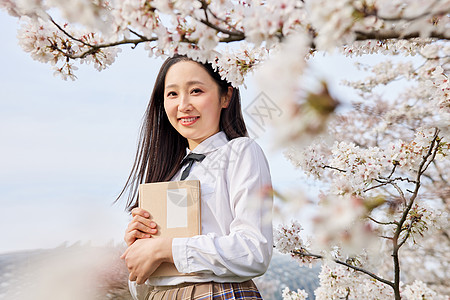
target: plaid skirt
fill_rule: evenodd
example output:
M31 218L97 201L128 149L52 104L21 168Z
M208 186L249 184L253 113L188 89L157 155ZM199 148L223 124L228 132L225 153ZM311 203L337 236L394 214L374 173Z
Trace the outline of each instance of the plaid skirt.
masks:
M145 299L148 300L211 300L225 300L244 299L253 300L262 299L262 298L256 286L252 280L250 280L240 283L218 283L214 282L198 283L188 283L172 286L156 286L151 290Z

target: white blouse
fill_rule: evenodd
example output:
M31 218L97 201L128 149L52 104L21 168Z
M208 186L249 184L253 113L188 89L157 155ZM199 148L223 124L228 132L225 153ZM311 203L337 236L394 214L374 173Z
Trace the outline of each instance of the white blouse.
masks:
M202 235L186 238L173 238L172 252L175 265L179 272L186 273L197 273L193 276L159 277L147 280L146 285L174 285L186 282L242 282L263 274L267 270L272 254L273 245L272 228L272 208L273 196L267 192L272 186L268 162L261 148L253 139L246 137L240 137L228 141L224 132L220 131L203 141L193 150L186 149L186 155L192 152L207 155L203 161L194 163L186 180L199 179L201 189ZM186 164L170 181L180 181L182 171L186 168ZM130 286L132 293L135 287Z

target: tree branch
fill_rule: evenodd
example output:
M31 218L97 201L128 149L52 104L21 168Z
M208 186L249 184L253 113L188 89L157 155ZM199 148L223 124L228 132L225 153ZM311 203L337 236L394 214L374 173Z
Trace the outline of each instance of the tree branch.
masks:
M399 243L398 248L402 247L402 246L406 241L409 237L413 226L414 224L413 219L410 224L408 226L406 230L407 230L406 234L402 241Z
M220 27L212 23L207 20L201 19L200 22L217 31L228 35L231 38L233 38L232 41L236 41L243 40L245 39L245 35L243 32L237 31L231 31Z
M440 139L437 137L437 133L436 136L434 140L437 144L434 150L431 155L431 159L426 163L421 171L420 175L421 175L426 171L429 166L434 160L438 150L439 146ZM433 144L430 146L429 153L432 150Z
M371 277L392 287L394 286L394 283L378 276L375 274L364 269L347 263L336 259L333 259L334 262L338 264L343 265L356 271L358 271L370 276ZM304 249L302 249L306 252L294 251L290 251L295 255L311 257L318 259L323 259L325 258L321 255L310 253Z
M226 34L230 37L240 38L245 39L245 33L237 30L233 31L226 29L220 27L214 24L209 21L207 12L209 11L213 16L216 19L228 25L229 26L227 22L224 20L219 19L209 8L209 4L205 1L203 0L198 1L202 4L202 7L201 7L204 11L205 15L205 19L203 19L197 20L218 32L220 32Z
M405 204L406 206L407 200L403 192L397 184L393 182L389 183L397 190L403 202L403 204Z
M50 21L62 32L69 38L78 42L84 45L89 47L93 47L94 46L86 42L81 39L76 38L67 32L64 28L54 21L52 17L50 15L49 17Z
M382 176L380 176L378 177L382 180L374 179L378 182L383 183L389 183L389 184L396 181L406 181L410 183L416 183L416 181L408 178L398 177L390 179ZM386 181L381 181L384 180Z
M140 43L145 42L156 41L157 39L156 37L150 38L145 37L129 29L131 32L139 37L139 39L122 39L124 40L114 42L101 44L93 45L81 39L75 37L69 33L61 26L57 23L50 17L51 22L65 35L70 39L78 42L91 49L89 49L77 55L73 55L59 48L55 45L53 45L54 49L60 52L66 57L70 59L80 59L84 58L89 55L97 53L100 49L105 48L128 44L134 44L135 46Z
M400 164L396 161L395 161L393 169L392 169L390 174L388 175L387 179L391 178L391 177L394 173L396 169L396 167Z
M435 132L428 151L423 157L418 169L416 178L415 182L415 188L409 201L406 208L404 209L403 213L393 237L393 251L392 255L394 262L394 287L395 299L400 300L400 264L398 254L400 247L405 243L406 239L404 239L399 245L398 241L399 237L402 231L403 225L405 222L415 200L417 198L421 183L420 181L426 165L430 156L432 161L436 154L439 147L439 143L438 138L439 129L435 128Z
M344 170L334 167L326 165L322 166L323 169L327 169L327 168L339 171L340 172L346 173L346 170Z
M385 183L381 183L377 185L370 187L362 191L365 192L366 192L370 190L378 188L384 186L388 184L387 182L383 182Z
M367 32L359 31L355 31L356 37L356 41L375 40L379 40L398 39L402 40L416 38L420 38L421 36L419 32L414 32L407 34L403 34L400 32L393 30L385 30L387 31ZM447 33L434 32L434 31L429 34L428 38L433 38L446 40L450 40L450 35Z
M382 222L375 219L369 216L367 218L376 223L382 225L398 225L398 222L395 221L391 222Z

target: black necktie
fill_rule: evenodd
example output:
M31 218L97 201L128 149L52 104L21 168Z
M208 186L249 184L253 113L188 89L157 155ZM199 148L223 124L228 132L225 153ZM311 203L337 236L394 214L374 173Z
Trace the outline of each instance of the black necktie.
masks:
M202 154L201 154L192 153L188 154L186 158L182 161L182 165L183 165L187 162L189 162L188 166L184 169L182 173L181 180L183 180L187 178L194 162L194 161L198 161L201 162L206 156Z

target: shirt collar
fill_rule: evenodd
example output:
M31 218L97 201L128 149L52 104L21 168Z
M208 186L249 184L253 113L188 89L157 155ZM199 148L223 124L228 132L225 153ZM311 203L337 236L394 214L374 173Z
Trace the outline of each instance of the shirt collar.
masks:
M195 149L191 151L187 146L186 149L186 156L191 153L206 154L215 150L219 148L228 143L228 140L225 133L222 131L220 131L215 134L209 137L200 143Z

